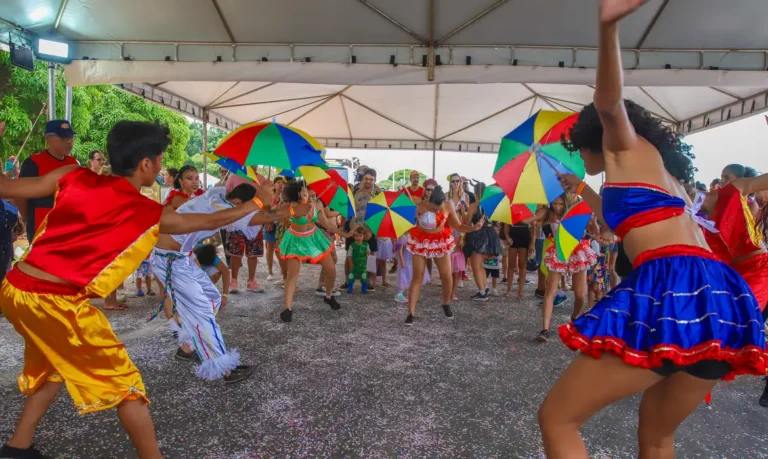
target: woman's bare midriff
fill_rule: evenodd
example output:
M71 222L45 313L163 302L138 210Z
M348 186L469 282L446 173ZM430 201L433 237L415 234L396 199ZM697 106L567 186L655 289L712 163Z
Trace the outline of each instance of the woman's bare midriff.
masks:
M710 250L698 225L687 213L683 215L630 230L623 240L624 249L631 262L640 253L671 245L684 245L700 247L706 250Z
M160 234L158 241L155 247L162 250L175 251L181 251L181 244L174 240L170 235L164 234Z
M49 274L22 261L16 264L15 266L18 270L27 275L31 277L56 283L68 285L73 285L66 281L55 276Z

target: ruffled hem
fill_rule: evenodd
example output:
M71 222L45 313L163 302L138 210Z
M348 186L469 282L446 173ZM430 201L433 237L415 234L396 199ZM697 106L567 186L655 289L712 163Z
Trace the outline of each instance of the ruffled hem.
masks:
M197 366L195 372L198 377L208 380L217 380L222 378L229 372L235 369L240 363L240 354L236 349L232 349L225 354L205 361L200 365Z
M178 337L177 340L180 347L185 345L193 346L192 336L183 329L174 319L168 320L169 327L172 333L176 333Z
M456 242L452 235L445 239L428 241L417 241L413 239L409 239L407 247L411 254L421 256L427 258L439 258L453 251L455 247Z
M655 345L647 351L632 349L620 338L609 336L602 336L589 338L579 332L571 322L560 327L558 331L561 340L570 350L579 351L595 359L600 358L602 353L610 353L620 358L623 362L633 366L649 369L657 368L663 365L663 360L667 360L678 366L687 366L702 361L725 361L734 369L724 376L723 381L733 380L736 376L746 374L764 376L768 370L766 366L766 351L755 345L749 345L740 349L722 348L720 340L713 340L698 344L690 348L683 348L673 344L663 343Z
M548 270L560 273L577 273L586 270L597 263L597 254L593 251L589 245L589 241L582 240L566 262L561 261L557 255L556 245L549 246L545 254L544 263Z
M295 259L301 262L307 262L307 261L311 264L317 264L321 262L326 258L333 252L334 248L333 244L331 244L326 251L314 257L310 255L289 254L285 255L280 252L279 248L275 248L279 258L283 260Z

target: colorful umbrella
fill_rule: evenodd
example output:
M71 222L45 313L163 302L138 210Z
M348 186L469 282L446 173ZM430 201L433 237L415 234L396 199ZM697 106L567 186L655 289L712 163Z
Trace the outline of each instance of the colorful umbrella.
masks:
M207 156L209 160L222 167L230 171L231 173L241 177L249 179L254 182L258 180L259 174L255 171L253 167L244 167L240 165L233 160L228 158L223 158L211 153L205 152L205 156Z
M480 205L490 221L494 221L512 225L534 215L536 210L537 204L511 204L508 197L500 187L496 186L488 186L485 191L480 201Z
M555 242L557 254L560 261L567 261L575 249L580 243L589 222L592 216L592 211L585 201L581 201L568 209L562 219L555 235Z
M256 165L275 167L281 169L294 170L300 166L321 164L325 162L320 154L323 149L322 145L303 131L275 123L268 123L258 122L244 125L224 137L215 150L216 155L231 159L243 166Z
M293 179L302 178L303 176L300 170L301 168L300 166L297 170L282 169L278 169L277 174L288 179ZM321 169L325 171L331 168L326 164L316 164L312 166Z
M565 112L549 111L539 111L521 125L508 134L502 139L493 177L514 204L549 204L564 192L556 174L574 174L581 178L585 175L584 165L579 155L567 151L561 144L561 137L568 134L579 115Z
M356 214L352 203L354 201L349 192L348 185L344 178L340 176L337 171L330 169L324 170L320 167L316 166L302 166L297 169L296 174L301 175L304 179L308 188L315 192L323 204L338 212L347 219Z
M365 223L377 237L386 238L398 238L415 226L416 212L416 206L408 196L396 191L386 191L379 194L370 200L366 207L366 216Z
M338 186L328 206L328 207L338 212L346 219L350 219L356 215L353 193L345 179L334 169L330 169L325 172L336 182Z

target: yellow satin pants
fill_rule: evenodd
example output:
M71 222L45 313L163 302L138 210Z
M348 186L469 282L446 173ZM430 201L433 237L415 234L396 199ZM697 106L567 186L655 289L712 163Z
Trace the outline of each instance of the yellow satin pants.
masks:
M8 274L0 289L0 307L5 316L24 339L24 368L18 379L19 389L26 395L31 395L47 381L64 382L80 414L108 409L116 406L124 400L142 400L148 403L140 373L129 357L124 345L117 338L103 313L91 305L89 299L74 286L58 284L31 277L14 268Z

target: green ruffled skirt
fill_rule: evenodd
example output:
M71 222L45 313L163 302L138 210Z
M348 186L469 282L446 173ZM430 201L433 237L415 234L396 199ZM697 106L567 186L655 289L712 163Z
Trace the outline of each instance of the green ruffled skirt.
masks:
M308 261L313 264L319 263L329 256L334 249L333 244L316 226L313 230L305 233L296 232L292 229L286 230L277 248L278 255L282 260L295 259L303 262Z

